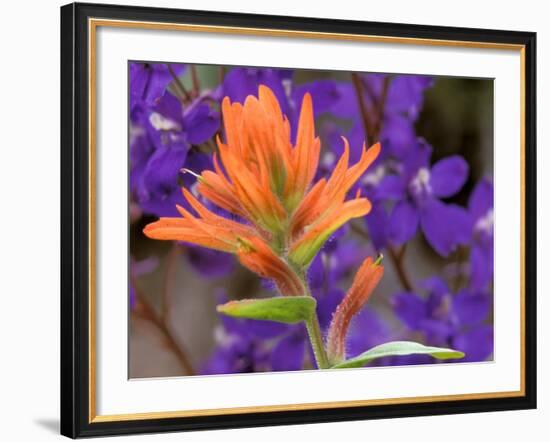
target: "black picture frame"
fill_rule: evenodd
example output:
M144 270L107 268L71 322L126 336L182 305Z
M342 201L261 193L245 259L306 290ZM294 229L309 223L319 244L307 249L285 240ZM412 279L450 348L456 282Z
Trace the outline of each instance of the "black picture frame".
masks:
M536 408L536 33L525 32L321 19L198 11L158 8L72 3L61 8L61 385L61 434L72 438L93 436L276 425L448 414ZM168 23L178 23L263 29L274 29L323 33L334 33L519 45L524 47L524 76L525 86L524 165L524 289L525 293L524 392L524 396L348 407L191 417L179 417L101 422L90 421L89 368L89 264L90 245L88 241L90 188L88 176L89 160L87 147L89 136L88 19L92 17L110 19Z

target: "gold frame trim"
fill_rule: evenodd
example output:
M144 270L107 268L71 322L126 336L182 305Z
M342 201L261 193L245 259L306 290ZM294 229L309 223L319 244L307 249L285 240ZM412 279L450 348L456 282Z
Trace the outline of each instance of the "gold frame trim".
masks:
M287 30L154 22L88 18L88 26L89 122L89 214L89 319L89 408L88 419L90 423L224 415L234 415L250 413L307 410L318 410L330 408L357 407L396 404L407 404L475 399L511 398L525 396L525 261L525 109L526 105L525 76L525 45L434 39L413 38ZM96 270L96 83L96 31L99 26L106 27L143 29L260 36L317 39L377 43L470 48L519 51L520 55L520 141L521 195L520 258L520 282L520 390L514 391L377 399L242 407L103 415L96 414L96 288L95 280Z

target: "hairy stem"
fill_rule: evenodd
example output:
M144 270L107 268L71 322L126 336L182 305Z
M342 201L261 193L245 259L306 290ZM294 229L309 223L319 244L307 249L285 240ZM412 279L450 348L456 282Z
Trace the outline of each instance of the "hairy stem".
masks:
M317 365L319 369L324 369L329 368L330 365L328 359L324 345L321 331L317 315L315 312L310 319L306 322L306 326L308 333L309 338L313 351Z
M317 312L314 312L312 316L305 322L311 347L313 351L317 366L320 369L325 369L330 367L330 365L325 347L319 322ZM312 296L311 291L304 274L296 276L301 280L305 296Z

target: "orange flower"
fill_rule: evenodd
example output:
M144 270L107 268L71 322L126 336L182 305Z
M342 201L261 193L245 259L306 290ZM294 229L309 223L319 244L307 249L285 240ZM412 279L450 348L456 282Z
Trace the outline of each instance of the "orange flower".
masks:
M320 151L320 140L315 135L312 99L309 94L304 94L294 146L291 141L291 130L289 120L282 113L276 97L268 87L261 85L257 97L248 96L243 104L230 102L228 96L221 102L226 140L217 139L219 158L214 154L214 170L203 171L198 179L197 191L204 197L223 209L240 217L245 222L236 222L217 215L205 208L195 197L184 189L184 194L197 216L178 206L182 218L163 218L147 226L143 233L155 239L184 241L215 249L237 254L242 263L260 275L274 279L284 294L296 294L302 287L295 274L302 275L313 258L332 233L350 219L366 215L370 210L370 202L358 195L349 201L344 200L349 190L379 154L380 145L376 144L368 150L364 147L358 164L349 167L349 145L344 138L345 150L331 176L312 185L318 166Z
M337 308L333 316L331 324L329 329L327 343L327 351L329 359L332 363L336 363L345 359L345 340L351 319L358 313L367 301L383 276L384 269L380 263L381 257L375 263L369 256L360 267L348 292Z
M304 285L300 279L284 260L275 254L271 248L261 240L257 238L252 238L249 243L243 241L242 246L238 251L237 255L240 262L248 268L264 278L268 278L274 280L278 288L281 293L290 296L295 296L304 295Z

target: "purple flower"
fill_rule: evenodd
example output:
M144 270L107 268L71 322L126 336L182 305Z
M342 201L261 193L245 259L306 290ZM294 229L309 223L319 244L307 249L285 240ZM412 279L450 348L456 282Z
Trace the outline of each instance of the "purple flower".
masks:
M379 139L383 146L380 160L390 157L399 158L410 150L414 146L417 137L414 126L423 104L425 90L432 86L434 80L430 77L413 75L404 75L388 76L384 74L361 74L359 77L362 85L363 93L362 99L371 118L380 118L377 112L382 108ZM351 81L336 84L339 100L330 107L332 114L338 117L352 120L352 127L347 136L352 150L350 157L354 158L359 155L362 144L366 137L356 90ZM338 141L332 147L340 150Z
M133 118L145 107L153 105L157 99L161 97L168 86L174 79L170 70L172 70L173 74L179 76L185 70L186 66L182 64L148 63L134 62L130 62L129 66L130 98L130 114Z
M347 355L349 358L357 356L371 348L386 342L389 340L390 330L388 323L384 320L370 307L366 305L359 314L355 316L351 323L347 338ZM385 365L383 360L378 365Z
M474 290L480 290L486 288L492 278L493 270L493 184L487 179L482 179L476 186L470 196L468 206L468 211L472 219L472 232L470 258L470 288Z
M246 68L239 67L231 69L225 76L222 84L223 96L228 96L232 102L238 102L243 103L248 95L258 96L258 87L262 84L268 86L273 92L277 98L281 107L283 114L288 116L293 114L288 98L289 96L289 88L291 84L292 70L265 68Z
M483 361L490 357L493 352L493 338L494 340L493 327L490 325L481 325L456 336L453 340L453 347L465 353L464 362L470 362Z
M485 323L491 310L491 296L483 292L474 292L467 289L461 289L456 293L452 293L446 283L437 276L425 281L424 286L428 293L426 297L422 297L416 293L404 292L395 295L392 301L395 314L411 332L420 332L424 337L427 344L438 346L453 346L459 349L476 345L471 339L479 330L488 328ZM474 354L467 355L467 361L484 360L492 353L492 341L487 340L479 343L479 347ZM459 343L463 347L459 347L455 343Z
M388 96L386 100L385 111L386 114L400 114L414 121L418 118L423 105L425 91L434 84L433 78L429 76L411 75L398 75L393 77L388 92Z
M176 204L185 204L181 191L180 172L183 167L200 171L198 167L210 165L209 156L192 150L192 146L201 144L211 139L219 128L220 120L219 114L209 104L212 93L206 92L191 102L184 105L180 100L166 89L173 78L165 64L137 64L130 65L130 94L133 107L131 123L130 160L131 164L130 183L135 200L146 213L162 216L177 215ZM176 75L183 71L183 66L173 65L173 71Z
M444 203L439 199L453 196L463 187L468 175L468 165L462 157L455 155L447 157L430 166L431 147L420 140L413 149L404 157L403 162L392 166L398 170L398 173L382 173L373 190L375 199L394 201L394 205L386 220L380 205L376 210L374 216L383 216L382 220L371 219L366 221L380 228L376 240L379 246L387 241L395 245L400 245L410 240L420 227L430 245L442 256L448 256L457 246L468 242L471 228L470 219L465 210L457 205Z
M202 374L220 374L243 373L269 371L296 370L302 369L305 346L304 333L299 326L291 326L267 321L245 320L226 317L220 317L222 324L215 331L217 346L203 367Z
M336 105L342 98L337 82L332 80L317 80L311 82L298 85L293 88L292 95L292 100L295 106L301 103L305 93L310 93L314 106L315 117L328 112L331 112Z
M303 369L306 350L309 346L307 332L303 324L297 324L299 325L289 326L289 332L278 341L274 346L271 353L271 367L273 371L295 371ZM312 362L315 359L311 358Z
M307 91L311 94L316 116L331 111L341 97L337 82L330 80L318 80L297 85L293 81L293 71L285 69L261 68L243 68L239 67L231 69L224 79L222 88L224 96L228 96L232 102L239 102L244 103L248 95L257 95L259 85L266 85L272 90L277 98L283 113L289 120L292 132L291 136L294 140L298 122L299 110L303 97Z

